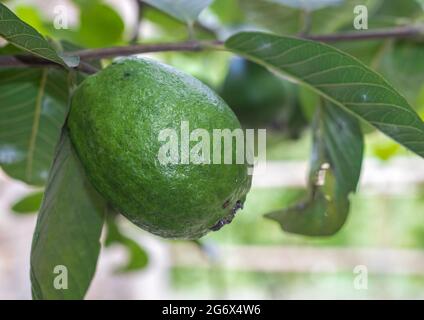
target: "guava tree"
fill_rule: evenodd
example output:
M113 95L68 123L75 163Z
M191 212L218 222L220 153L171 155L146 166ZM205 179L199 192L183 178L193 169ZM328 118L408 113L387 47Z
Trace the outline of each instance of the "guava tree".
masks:
M168 238L197 238L209 231L216 231L231 221L242 206L251 183L244 166L214 166L210 165L175 167L156 163L155 156L157 125L166 125L187 118L199 127L236 129L240 123L224 102L204 84L182 72L150 60L128 59L112 63L113 58L153 52L185 52L194 66L196 59L204 59L206 68L223 70L229 61L215 54L225 51L240 58L233 60L224 84L216 86L211 77L202 78L209 70L191 72L216 88L239 117L243 126L263 126L283 124L290 137L295 137L304 126L311 127L313 143L307 187L297 203L265 216L280 224L284 231L310 236L331 236L342 227L349 213L349 197L357 189L364 149L363 131L379 130L409 151L424 158L424 124L419 114L423 112L424 81L423 10L421 1L366 1L210 0L155 0L135 1L138 19L134 32L125 33L125 22L111 7L100 0L85 1L73 0L79 11L79 26L71 28L57 28L58 21L44 17L34 7L0 3L0 35L5 41L0 51L0 165L10 177L45 189L42 193L31 194L15 206L17 211L39 211L31 252L31 278L33 297L37 299L80 299L84 297L95 272L103 226L107 226L106 244L119 243L127 247L131 255L126 270L144 267L147 255L134 241L120 232L114 218L120 213L142 228ZM66 266L69 276L68 290L58 290L54 284L58 266ZM357 5L366 11L367 30L353 30L352 23L359 13ZM156 28L150 40L142 38L145 21ZM146 161L138 164L136 154L142 155Z

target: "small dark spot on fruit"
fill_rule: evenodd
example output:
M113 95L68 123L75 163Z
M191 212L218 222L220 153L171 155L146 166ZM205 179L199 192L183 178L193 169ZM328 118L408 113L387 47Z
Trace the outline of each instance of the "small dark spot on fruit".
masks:
M124 74L124 78L125 76L126 78L131 76L131 73L129 72L125 72Z
M235 214L239 209L243 209L243 207L244 207L242 202L239 200L238 200L232 210L232 213Z
M224 219L222 219L218 221L215 225L210 228L210 230L215 231L217 231L221 229L225 224L225 223Z
M230 214L226 217L219 220L215 225L210 228L210 230L215 231L217 231L221 229L224 225L229 224L231 223L234 218L236 213L239 209L243 209L243 204L239 199L231 210ZM228 206L228 203L226 203L230 201L226 201L223 206L224 208Z
M222 204L223 209L227 208L230 203L230 200L226 200L223 205Z

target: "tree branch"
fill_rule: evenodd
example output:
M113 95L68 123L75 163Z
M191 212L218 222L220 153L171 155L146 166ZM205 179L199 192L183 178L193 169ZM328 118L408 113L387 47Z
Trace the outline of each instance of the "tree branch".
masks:
M321 35L310 35L304 36L304 38L317 41L326 42L352 41L359 40L366 40L385 39L390 38L397 39L401 39L417 37L424 35L424 26L406 26L402 27L387 29L377 29L370 31L362 31L360 30L352 32L343 32L331 34Z
M67 52L67 54L80 57L80 64L75 69L88 74L92 74L98 71L98 70L85 61L120 56L126 56L136 54L154 52L177 51L201 51L213 47L218 47L224 43L219 41L202 42L192 41L190 42L174 43L152 44L133 45L95 49L89 49ZM60 65L48 60L35 56L20 54L21 55L1 56L0 54L0 67L43 67L48 66L57 67L61 67Z
M222 41L201 42L195 41L187 41L189 42L173 43L151 44L144 44L94 49L88 49L71 52L72 55L80 56L82 60L98 59L119 56L125 56L135 54L171 51L199 51L223 45ZM381 29L370 31L365 31L347 32L324 35L308 35L300 36L306 39L324 42L350 41L359 40L367 40L393 38L395 39L416 37L424 34L424 27L420 26L410 26L388 29Z
M0 67L12 67L16 68L31 67L48 67L63 68L63 66L51 61L34 56L24 55L18 55L14 56L0 56ZM80 64L74 69L82 72L88 74L93 74L100 70L86 62L80 60Z
M205 50L213 48L220 48L225 43L221 41L210 41L206 42L192 41L187 42L152 44L139 44L124 46L94 49L87 49L70 52L68 54L79 56L81 60L80 64L76 69L89 74L94 73L98 70L86 62L90 60L145 53L173 51L192 52ZM324 42L367 40L384 39L390 38L395 39L402 39L418 37L424 35L424 26L408 26L388 29L381 29L369 31L361 31L337 33L324 35L300 35L300 37L307 39ZM20 55L16 56L0 56L0 67L24 67L33 66L37 67L50 65L59 66L59 65L44 59L33 56L25 55Z
M193 41L187 41L189 42L173 43L151 44L144 44L124 46L113 47L96 49L88 49L70 52L70 54L81 57L79 59L86 60L108 58L118 56L126 56L136 54L157 52L176 51L201 51L213 47L219 46L224 43L220 41L203 42Z

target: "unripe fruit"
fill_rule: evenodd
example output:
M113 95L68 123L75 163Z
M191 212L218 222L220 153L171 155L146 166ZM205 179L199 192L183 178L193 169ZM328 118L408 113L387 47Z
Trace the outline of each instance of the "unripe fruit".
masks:
M72 141L90 180L94 186L109 202L117 210L138 226L157 235L168 238L199 238L211 230L215 230L232 220L237 209L241 207L252 182L246 164L217 164L164 164L159 161L158 155L164 143L159 140L160 131L174 129L179 135L182 122L188 122L191 131L202 127L212 136L213 129L240 129L240 123L225 102L206 86L196 79L161 63L144 59L129 58L119 60L86 80L78 87L73 96L68 124ZM178 139L178 150L181 149L182 139ZM198 143L191 141L190 148Z

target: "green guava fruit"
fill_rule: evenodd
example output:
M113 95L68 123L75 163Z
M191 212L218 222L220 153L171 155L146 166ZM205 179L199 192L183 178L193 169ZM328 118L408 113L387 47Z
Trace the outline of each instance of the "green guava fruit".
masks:
M210 151L210 162L197 163L182 161L186 154L187 147L182 148L185 139L180 135L183 122L188 123L190 131L200 128L204 129L213 137L213 129L240 129L240 124L236 116L220 97L198 80L171 67L152 60L136 58L126 58L117 61L96 74L89 77L80 84L73 95L68 125L72 142L92 184L114 208L138 226L154 234L167 238L195 239L201 237L211 230L217 230L232 220L237 210L242 207L251 185L248 163L236 164L235 157L236 152L234 140L232 146L233 164L215 164ZM158 156L166 144L177 141L177 148L168 150L167 156L172 152L174 162L162 163ZM175 132L173 136L164 142L159 139L161 132ZM193 151L199 140L188 143L189 150ZM199 157L206 160L205 153L198 152ZM223 160L223 148L219 151Z

